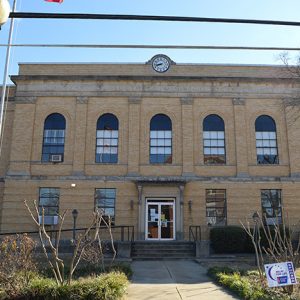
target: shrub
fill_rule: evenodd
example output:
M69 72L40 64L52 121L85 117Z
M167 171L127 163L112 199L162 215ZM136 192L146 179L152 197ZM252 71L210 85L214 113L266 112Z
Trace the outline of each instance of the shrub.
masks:
M256 300L290 300L299 299L298 295L293 295L289 296L283 293L281 289L274 289L266 288L262 287L261 283L259 279L259 275L258 271L245 271L241 272L228 268L215 267L208 270L208 275L213 278L216 282L230 290L238 295L243 299Z
M223 226L221 227L215 227L210 230L210 234L211 246L215 253L241 253L245 252L245 245L247 241L247 235L243 228L236 226Z
M41 278L32 280L29 286L24 291L23 296L19 297L22 299L28 299L37 300L42 299L49 300L47 299L67 300L80 299L111 300L120 299L124 296L128 283L126 275L118 272L110 272L112 273L102 274L96 277L83 278L78 280L73 281L68 285L59 285L52 279L41 279Z
M8 236L3 239L0 245L0 294L4 294L8 296L13 297L22 289L27 285L30 280L36 276L36 265L33 259L33 255L35 247L35 242L30 238L26 235L15 235L13 236Z

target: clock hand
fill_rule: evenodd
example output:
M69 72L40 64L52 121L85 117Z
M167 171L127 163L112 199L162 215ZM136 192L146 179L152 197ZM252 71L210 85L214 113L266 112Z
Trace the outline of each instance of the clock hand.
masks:
M156 66L160 66L164 63L157 63Z

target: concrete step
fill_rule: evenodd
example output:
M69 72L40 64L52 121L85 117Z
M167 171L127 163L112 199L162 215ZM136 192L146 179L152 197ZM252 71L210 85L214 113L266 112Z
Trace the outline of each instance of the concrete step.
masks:
M195 245L193 242L177 241L139 241L132 243L131 256L135 259L167 259L169 258L174 259L178 259L183 258L181 259L194 258L195 256Z

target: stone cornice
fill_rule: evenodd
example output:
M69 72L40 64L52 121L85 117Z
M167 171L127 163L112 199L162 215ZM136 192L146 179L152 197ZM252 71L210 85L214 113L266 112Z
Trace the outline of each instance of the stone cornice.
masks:
M47 180L70 181L78 180L87 181L111 181L132 182L138 185L153 184L171 184L182 185L187 184L190 182L195 182L220 183L252 183L262 182L281 183L288 182L300 183L300 174L292 174L295 176L289 177L277 177L257 176L253 177L249 176L238 176L234 177L230 176L218 177L190 176L163 176L159 177L155 176L88 176L82 175L74 176L48 176L44 175L36 176L32 176L24 174L16 175L8 175L4 177L5 181L10 180L27 180L40 181Z
M263 81L281 83L300 83L300 79L298 78L275 77L258 77L236 76L238 77L232 76L225 77L219 76L202 76L180 75L139 75L86 75L14 75L16 76L11 76L11 80L15 83L22 81L37 81L41 80L43 81L47 80L52 81L87 81L94 80L98 81L113 80L132 80L141 81L150 80L167 81L171 80L200 81L229 81L238 82L242 81L251 82L258 82L258 83Z
M16 96L14 100L15 103L24 104L24 103L29 104L35 104L37 99L37 97L35 96Z

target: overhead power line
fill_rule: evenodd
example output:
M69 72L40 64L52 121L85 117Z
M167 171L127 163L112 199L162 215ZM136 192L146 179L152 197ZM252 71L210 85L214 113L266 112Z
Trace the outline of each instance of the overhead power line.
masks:
M196 22L219 23L228 23L251 24L289 26L300 26L300 22L292 21L265 20L246 19L216 18L191 17L173 16L166 16L144 15L126 15L104 14L96 14L74 13L43 13L21 12L10 12L10 18L23 18L50 19L87 19L110 20L125 20L148 21L162 21L185 22Z
M62 48L118 48L141 49L174 49L203 50L244 50L267 51L300 51L300 47L266 47L244 46L228 46L196 45L140 45L118 44L0 44L0 47L5 47L9 46L14 47L29 47Z

